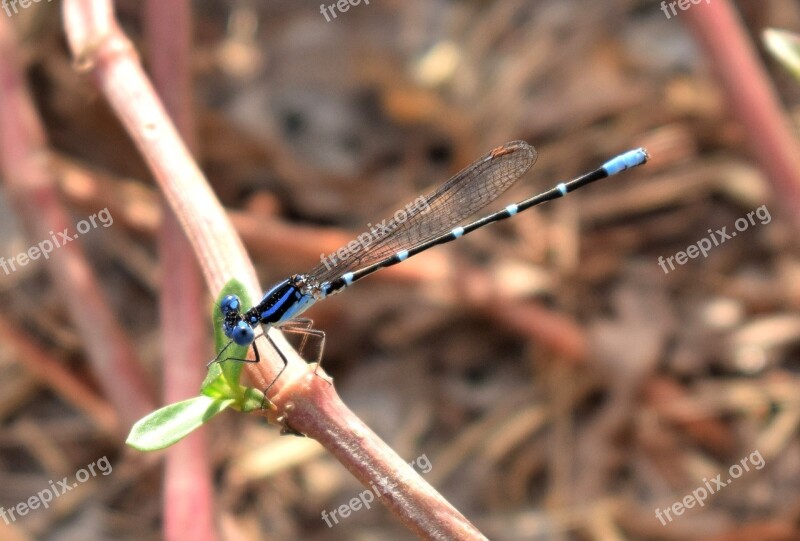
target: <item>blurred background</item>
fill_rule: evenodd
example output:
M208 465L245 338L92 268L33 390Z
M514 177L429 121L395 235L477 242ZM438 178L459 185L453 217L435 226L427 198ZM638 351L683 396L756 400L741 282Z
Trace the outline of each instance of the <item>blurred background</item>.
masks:
M800 3L789 0L712 0L682 7L651 1L365 0L343 12L301 0L192 2L194 40L190 58L198 161L243 238L266 287L290 274L307 271L332 251L499 144L522 138L538 148L538 164L491 208L492 211L594 168L619 152L645 145L652 162L369 277L306 313L327 335L324 365L346 403L489 538L501 540L800 540L799 352L800 256L797 247L796 169L779 178L761 142L773 140L748 124L759 104L743 107L735 92L761 76L771 85L797 137L800 83L766 51L760 34L769 26L800 30ZM103 378L125 382L125 373L98 374L85 360L93 338L78 330L47 260L40 259L0 273L0 504L6 510L106 456L114 472L94 476L43 508L0 524L0 539L161 539L163 523L163 453L144 456L123 446L131 422L104 391ZM76 69L66 47L58 1L0 13L17 38L15 46L55 161L53 179L72 226L107 208L114 225L95 228L78 239L117 322L132 345L153 396L160 397L165 356L158 310L164 269L157 249L162 200L151 174L98 91ZM364 489L312 440L282 436L260 418L227 412L206 427L214 495L212 539L413 539L380 504L329 524L322 518ZM29 228L39 216L14 204L0 187L0 255L7 260L43 240ZM118 20L145 59L153 52L139 1L116 1ZM753 45L759 69L733 85L718 70L741 52L733 42L744 37ZM731 7L741 19L742 36L714 32L714 11ZM720 241L722 227L737 234L684 263L678 254L704 239ZM695 489L715 487L702 506L673 511ZM188 377L200 384L213 351L209 316L207 354ZM750 468L719 490L710 480L746 463ZM208 314L216 292L204 292ZM99 315L87 310L89 328Z

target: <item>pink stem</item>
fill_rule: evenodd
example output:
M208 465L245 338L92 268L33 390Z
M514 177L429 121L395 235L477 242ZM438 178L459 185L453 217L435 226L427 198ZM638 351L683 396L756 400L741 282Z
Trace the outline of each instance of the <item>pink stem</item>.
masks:
M762 167L768 174L786 212L800 225L800 148L793 135L777 95L737 13L729 0L717 0L695 6L681 13L708 55L710 63L716 70L728 97L733 113L744 126L746 135Z
M75 232L75 226L61 205L53 175L43 128L25 84L17 49L6 17L0 17L0 153L2 157L2 171L11 195L23 217L27 219L32 239L50 239L53 233L66 231L70 239ZM131 343L117 322L98 280L87 261L80 242L63 240L64 244L52 250L47 261L47 268L66 303L70 317L86 345L89 361L105 394L114 406L125 426L129 426L153 408L150 387L138 361Z
M192 250L173 212L165 206L159 243L163 272L161 298L161 324L165 361L163 371L165 403L172 403L194 396L202 383L203 359L208 352L207 319L209 311L205 298L203 281ZM209 461L206 429L200 429L167 450L164 476L164 538L169 541L191 540L196 541L214 541L217 537L213 521L213 486ZM187 0L148 0L145 5L145 17L154 83L184 138L191 143L194 139L191 75L190 71L191 15Z

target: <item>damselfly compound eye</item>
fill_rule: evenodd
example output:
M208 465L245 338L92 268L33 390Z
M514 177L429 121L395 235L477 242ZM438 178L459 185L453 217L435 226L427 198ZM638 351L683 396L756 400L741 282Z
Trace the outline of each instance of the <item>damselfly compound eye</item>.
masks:
M227 295L220 303L220 310L224 316L228 316L232 312L238 312L240 308L241 304L239 298L234 295Z
M251 344L254 339L254 331L246 322L240 321L233 329L230 337L237 345L244 346Z

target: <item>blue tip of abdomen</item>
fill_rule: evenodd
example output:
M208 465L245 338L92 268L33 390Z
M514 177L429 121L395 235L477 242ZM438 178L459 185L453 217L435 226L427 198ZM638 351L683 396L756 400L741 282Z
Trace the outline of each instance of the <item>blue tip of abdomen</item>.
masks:
M624 153L610 160L603 165L603 169L611 176L627 169L635 167L644 164L650 158L645 148L639 148Z

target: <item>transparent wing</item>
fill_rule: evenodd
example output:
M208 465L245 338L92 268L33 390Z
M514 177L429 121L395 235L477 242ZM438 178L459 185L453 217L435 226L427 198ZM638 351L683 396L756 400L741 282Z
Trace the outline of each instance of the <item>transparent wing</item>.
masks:
M321 263L307 274L318 283L332 280L347 272L354 271L382 260L402 250L411 249L452 229L496 199L533 166L537 158L537 151L524 141L515 141L496 148L465 168L429 194L420 197L382 222L377 223L368 231L358 236L358 248L353 250L343 246L344 257L340 258L335 251L327 264Z

